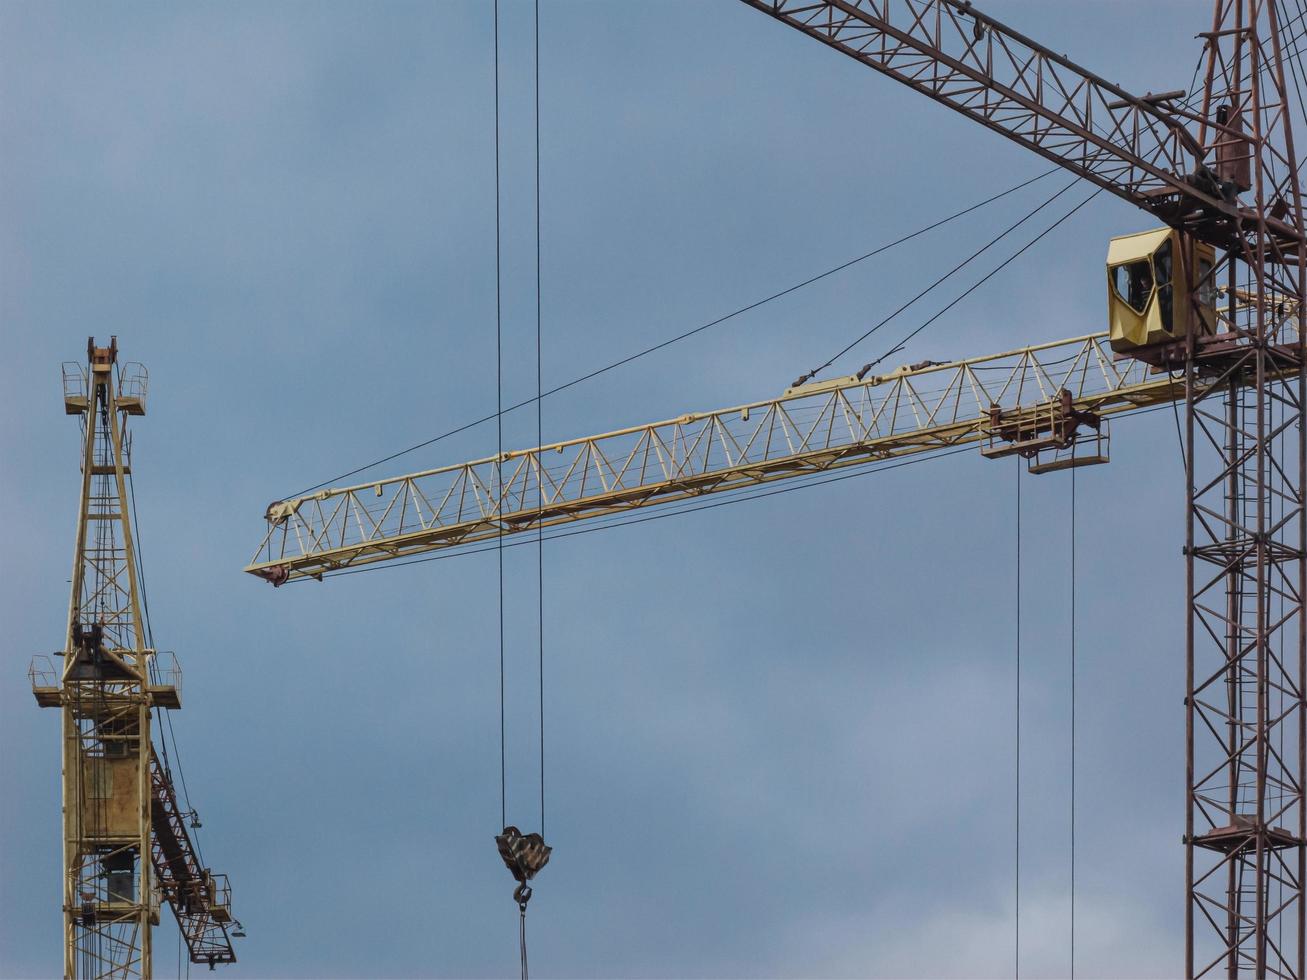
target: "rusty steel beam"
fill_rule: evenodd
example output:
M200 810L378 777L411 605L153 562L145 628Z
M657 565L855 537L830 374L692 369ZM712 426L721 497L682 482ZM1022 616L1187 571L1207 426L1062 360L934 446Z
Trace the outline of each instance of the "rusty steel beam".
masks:
M743 2L991 129L1172 225L1219 246L1228 246L1239 222L1258 219L1255 211L1240 201L1213 157L1218 148L1236 144L1242 134L1233 126L1218 123L1195 112L1176 94L1136 96L976 9L968 0L741 0ZM1302 237L1298 228L1277 214L1267 224L1279 238L1282 251L1294 251Z
M1201 139L1212 145L1217 169L1237 186L1247 218L1240 223L1214 275L1227 286L1223 320L1236 345L1192 344L1186 358L1186 758L1186 976L1303 977L1306 944L1303 890L1307 811L1303 782L1307 749L1307 628L1304 624L1307 444L1304 440L1305 354L1302 337L1285 335L1299 326L1305 283L1302 251L1288 248L1280 227L1304 228L1275 0L1217 0L1207 41Z

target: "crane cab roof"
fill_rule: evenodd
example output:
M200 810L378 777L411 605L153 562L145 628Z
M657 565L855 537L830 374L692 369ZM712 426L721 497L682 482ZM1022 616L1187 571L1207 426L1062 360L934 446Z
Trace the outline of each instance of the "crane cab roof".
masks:
M1147 258L1166 241L1172 233L1172 229L1164 227L1162 228L1115 237L1110 240L1107 263L1110 267L1126 262Z

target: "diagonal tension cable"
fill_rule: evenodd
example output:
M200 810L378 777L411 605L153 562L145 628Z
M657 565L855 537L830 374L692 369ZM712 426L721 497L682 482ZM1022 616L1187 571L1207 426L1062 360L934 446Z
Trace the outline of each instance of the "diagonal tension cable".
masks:
M1074 980L1076 963L1075 952L1076 922L1076 717L1076 670L1077 662L1076 629L1077 593L1076 574L1077 570L1076 551L1076 467L1070 469L1070 694L1070 841L1069 854L1070 876L1070 977Z
M1019 257L1078 212L1103 191L1099 188L1063 215L980 279L974 283L927 320L911 331L887 352L862 368L858 374L859 378L863 377L871 367L904 348L910 341L990 280Z
M1014 848L1014 978L1020 979L1020 940L1021 824L1021 690L1022 560L1021 540L1022 534L1022 519L1021 480L1023 460L1018 457L1016 469L1015 520L1015 673L1014 681L1015 723Z
M1061 167L1054 167L899 238L705 323L542 392L537 398L528 398L398 451L339 474L287 496L298 497L404 456L533 404L536 400L552 396L717 326L838 273L965 216L1021 190L1059 171Z
M967 257L838 351L822 364L801 376L792 383L792 387L797 387L809 381L822 371L832 366L834 362L874 334L988 250L1028 221L1072 188L1080 179L1075 178L1017 221L1006 228ZM860 377L877 362L872 362L861 371Z

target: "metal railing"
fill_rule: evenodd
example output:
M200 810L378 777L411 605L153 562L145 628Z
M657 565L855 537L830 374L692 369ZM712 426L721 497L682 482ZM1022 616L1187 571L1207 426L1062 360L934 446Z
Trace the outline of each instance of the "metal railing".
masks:
M60 674L49 655L38 654L32 657L28 670L28 674L33 691L44 690L57 690L60 685Z
M66 361L61 364L63 391L65 400L76 399L86 399L88 392L88 383L85 366L78 362Z
M225 873L216 873L208 872L203 880L198 883L204 890L206 903L212 915L220 921L225 921L230 917L231 899L231 889L228 877Z
M120 366L118 378L118 398L134 400L144 407L148 391L148 371L140 362L126 362Z
M150 658L149 676L151 686L174 688L179 696L181 695L183 675L178 659L174 651L155 651Z

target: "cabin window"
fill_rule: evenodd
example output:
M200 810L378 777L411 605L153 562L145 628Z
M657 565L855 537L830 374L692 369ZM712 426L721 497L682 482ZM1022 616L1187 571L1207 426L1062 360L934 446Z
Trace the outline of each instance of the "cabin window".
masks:
M1169 238L1153 255L1154 274L1157 286L1159 314L1163 329L1169 333L1174 332L1173 319L1173 264L1172 243Z
M1121 264L1112 268L1112 280L1114 289L1119 298L1140 314L1144 314L1153 289L1152 263L1146 258L1138 261Z

